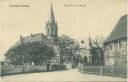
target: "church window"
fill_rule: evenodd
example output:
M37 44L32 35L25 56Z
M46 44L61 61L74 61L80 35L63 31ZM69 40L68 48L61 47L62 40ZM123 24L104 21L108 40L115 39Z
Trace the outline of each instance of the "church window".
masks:
M55 33L55 29L53 29L53 35Z

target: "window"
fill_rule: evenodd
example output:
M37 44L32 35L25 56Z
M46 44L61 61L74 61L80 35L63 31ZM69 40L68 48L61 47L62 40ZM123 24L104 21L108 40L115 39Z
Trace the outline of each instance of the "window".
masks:
M111 43L109 47L110 49L111 50L112 50L112 46Z
M119 42L119 49L122 49L123 47L122 42Z
M112 49L113 51L115 47L115 46L114 42L112 45L111 43Z
M114 49L117 50L118 48L118 43L116 43L118 42L114 43Z

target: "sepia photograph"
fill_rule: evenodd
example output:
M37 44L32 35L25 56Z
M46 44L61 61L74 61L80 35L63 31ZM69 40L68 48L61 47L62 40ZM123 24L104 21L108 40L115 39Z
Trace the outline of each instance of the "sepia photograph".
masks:
M0 82L127 82L127 0L0 0L0 39L1 37L0 44Z

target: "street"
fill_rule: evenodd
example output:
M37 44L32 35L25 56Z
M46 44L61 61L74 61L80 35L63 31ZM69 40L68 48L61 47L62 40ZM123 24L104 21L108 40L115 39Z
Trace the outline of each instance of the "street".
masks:
M2 78L2 82L39 82L46 81L44 82L49 81L59 81L57 82L62 81L74 81L72 82L81 81L93 81L91 82L100 81L115 81L113 82L117 81L121 81L126 82L126 79L124 78L118 77L102 76L91 74L87 74L78 72L77 69L73 69L71 70L58 71L50 72L45 72L37 73L23 74L8 76L2 77L1 80Z

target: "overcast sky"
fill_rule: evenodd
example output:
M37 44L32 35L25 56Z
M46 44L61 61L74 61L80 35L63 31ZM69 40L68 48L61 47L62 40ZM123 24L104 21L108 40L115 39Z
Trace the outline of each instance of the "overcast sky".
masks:
M43 32L45 35L45 24L48 19L49 19L50 9L50 4L53 3L54 12L56 21L57 21L59 30L59 35L66 34L64 35L68 35L77 40L84 40L88 38L89 36L94 37L95 35L102 36L108 36L121 16L125 14L126 14L126 0L0 0L0 12L3 12L1 13L0 14L0 29L1 33L0 38L1 36L0 49L0 53L1 51L0 58L1 56L0 60L4 58L3 54L9 49L9 47L16 43L19 39L20 34L21 35L26 36L30 35L30 33L39 33ZM29 5L29 7L12 7L12 5ZM63 6L66 5L68 6ZM72 6L75 5L77 6ZM81 5L83 6L78 6Z

